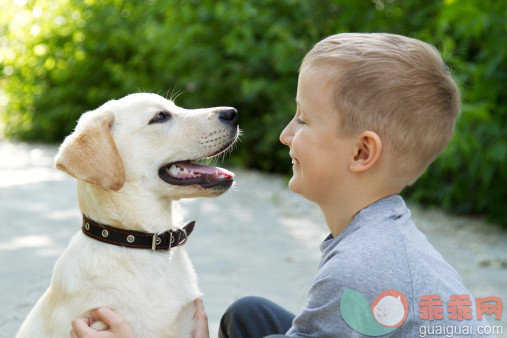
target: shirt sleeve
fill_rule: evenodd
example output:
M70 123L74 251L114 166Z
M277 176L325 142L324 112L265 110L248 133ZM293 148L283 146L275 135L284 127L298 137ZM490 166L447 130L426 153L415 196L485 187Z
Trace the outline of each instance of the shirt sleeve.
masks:
M337 332L339 336L348 337L352 337L358 334L350 329L341 316L339 308L340 304L340 297L343 292L344 287L339 285L338 281L330 276L322 276L318 275L309 291L307 303L302 309L299 315L294 319L293 325L285 335L299 337L338 337Z
M403 255L397 250L389 250L379 243L372 243L363 249L357 249L357 243L348 244L342 243L341 250L334 250L326 256L308 293L307 302L293 321L292 326L286 334L290 336L301 337L367 337L363 333L371 332L388 335L401 334L401 328L394 331L380 326L373 317L370 307L378 295L387 290L399 290L406 295L410 295L410 278L408 270L403 262Z

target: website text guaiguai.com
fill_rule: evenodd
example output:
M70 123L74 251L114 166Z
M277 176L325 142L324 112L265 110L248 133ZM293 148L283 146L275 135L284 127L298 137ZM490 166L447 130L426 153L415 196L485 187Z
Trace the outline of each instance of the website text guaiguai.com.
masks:
M480 326L474 327L471 325L447 325L443 325L419 326L419 337L427 337L435 335L449 337L470 335L471 336L490 335L494 335L499 336L503 335L503 326Z

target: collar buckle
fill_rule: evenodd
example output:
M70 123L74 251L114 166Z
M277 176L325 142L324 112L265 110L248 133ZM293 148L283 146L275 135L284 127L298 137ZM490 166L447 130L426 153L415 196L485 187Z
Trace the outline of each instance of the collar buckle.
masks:
M152 237L152 243L151 250L155 252L157 249L157 245L160 245L162 241L160 237L155 232ZM168 246L167 251L171 251L171 247L174 241L173 233L170 230L169 232L169 242Z
M152 239L152 245L151 247L152 251L156 251L156 247L159 243L160 245L161 240L157 233L154 233Z

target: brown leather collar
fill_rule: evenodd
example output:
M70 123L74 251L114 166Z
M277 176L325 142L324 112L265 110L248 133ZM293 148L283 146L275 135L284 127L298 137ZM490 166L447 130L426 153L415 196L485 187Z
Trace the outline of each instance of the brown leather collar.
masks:
M169 251L173 247L185 244L189 235L192 233L196 221L189 221L181 229L175 230L170 230L159 234L153 233L148 233L130 230L121 229L98 223L90 219L83 215L83 221L82 230L84 234L92 238L105 243L131 248L150 249L154 251L159 250L165 250Z

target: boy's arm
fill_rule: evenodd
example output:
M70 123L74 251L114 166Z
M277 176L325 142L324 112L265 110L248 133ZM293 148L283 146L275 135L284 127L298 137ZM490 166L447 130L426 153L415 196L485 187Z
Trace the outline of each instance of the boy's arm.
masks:
M343 332L343 337L349 337L355 334L346 324L341 317L339 309L340 297L343 291L343 286L338 285L338 281L326 276L318 276L309 291L307 302L300 312L293 321L293 325L286 334L289 336L301 336L324 337L336 336L336 332Z

